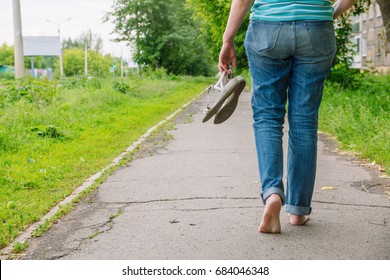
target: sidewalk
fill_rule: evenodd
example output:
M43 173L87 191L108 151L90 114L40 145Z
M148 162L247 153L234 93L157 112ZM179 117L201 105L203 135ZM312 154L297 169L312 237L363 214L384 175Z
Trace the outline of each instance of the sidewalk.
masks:
M205 124L201 122L203 109L206 101L205 97L192 104L176 121L175 129L169 132L174 138L166 143L163 138L151 140L147 147L140 152L140 156L108 178L88 201L80 202L71 213L64 217L50 230L41 237L30 241L25 259L252 259L390 259L390 200L380 187L369 188L371 182L378 181L376 172L332 151L332 142L322 135L319 144L317 180L313 199L311 220L304 226L292 226L288 224L286 213L282 213L282 235L261 234L257 232L263 207L259 198L260 190L250 107L250 95L247 91L242 96L236 112L226 123L216 126L212 124L212 120ZM321 190L325 186L333 186L335 190Z

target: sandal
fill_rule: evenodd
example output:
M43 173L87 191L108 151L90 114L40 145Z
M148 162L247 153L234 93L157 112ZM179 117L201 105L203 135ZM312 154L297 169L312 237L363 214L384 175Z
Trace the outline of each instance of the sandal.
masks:
M233 113L237 105L239 96L245 87L246 83L243 77L239 76L235 78L229 79L226 72L222 72L220 79L213 85L207 89L209 100L207 106L204 111L205 115L202 122L206 122L215 115L214 124L219 124L227 120ZM213 106L209 108L210 99L210 95L214 95L214 94L218 95L217 99Z
M214 120L214 124L220 124L225 121L232 115L236 108L238 103L239 97L246 85L246 83L243 77L239 76L235 78L234 82L226 84L225 90L231 93L215 116Z

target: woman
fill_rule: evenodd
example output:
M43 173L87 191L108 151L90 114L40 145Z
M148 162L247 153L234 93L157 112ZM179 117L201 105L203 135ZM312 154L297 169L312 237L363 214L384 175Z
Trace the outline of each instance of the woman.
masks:
M338 0L332 8L331 0L255 0L252 9L250 22L244 43L249 61L249 66L253 84L252 103L255 136L262 190L261 196L265 207L259 231L265 233L277 233L281 232L280 217L281 206L285 205L285 210L289 215L289 222L294 225L302 225L306 223L311 212L311 203L316 171L318 112L322 96L325 79L330 70L336 49L333 20L350 8L356 0ZM218 67L220 71L230 71L230 63L234 68L236 64L236 54L233 40L244 18L252 5L253 0L233 0L220 54ZM287 101L289 130L287 169L287 186L285 195L283 181L283 160L282 141L284 120Z

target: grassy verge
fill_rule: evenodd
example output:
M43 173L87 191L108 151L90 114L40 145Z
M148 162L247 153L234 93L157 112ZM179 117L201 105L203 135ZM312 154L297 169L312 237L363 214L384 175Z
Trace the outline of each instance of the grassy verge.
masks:
M47 100L39 97L40 91L33 87L34 95L23 93L20 98L10 95L5 97L5 87L0 85L0 203L0 248L4 247L33 222L37 221L50 209L69 194L90 176L98 171L129 146L151 127L159 122L202 91L211 81L204 78L178 78L174 80L166 79L133 81L130 87L119 85L113 86L112 81L99 82L97 86L59 90Z
M381 76L377 77L368 75L363 77L358 89L343 89L335 85L328 84L325 90L323 100L320 111L320 130L331 134L335 136L341 144L342 148L356 153L361 156L384 166L387 173L390 173L390 76Z

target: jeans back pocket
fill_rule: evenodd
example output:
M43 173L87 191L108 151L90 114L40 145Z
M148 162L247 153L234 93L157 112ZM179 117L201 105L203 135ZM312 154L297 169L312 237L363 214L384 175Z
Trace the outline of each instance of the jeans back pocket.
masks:
M248 28L244 44L246 49L250 49L258 54L261 54L267 51L274 49L276 46L280 31L282 27L282 23L278 22L252 21Z
M312 50L319 53L323 55L327 55L335 51L336 46L335 33L334 28L332 22L317 22L315 23L311 22L309 23L305 23L305 26L309 34Z

